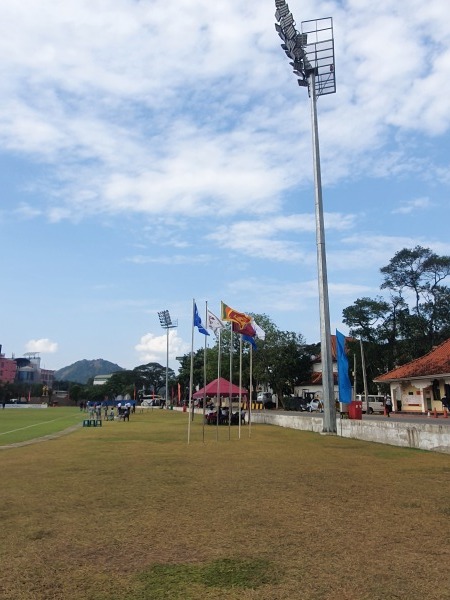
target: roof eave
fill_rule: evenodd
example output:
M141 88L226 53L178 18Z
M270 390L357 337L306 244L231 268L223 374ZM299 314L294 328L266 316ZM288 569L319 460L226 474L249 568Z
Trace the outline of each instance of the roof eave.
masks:
M408 376L387 378L382 380L380 378L376 378L372 381L376 382L385 383L393 381L417 380L432 378L435 379L446 378L450 378L450 373L441 373L443 374L437 373L439 374L432 374L414 375Z

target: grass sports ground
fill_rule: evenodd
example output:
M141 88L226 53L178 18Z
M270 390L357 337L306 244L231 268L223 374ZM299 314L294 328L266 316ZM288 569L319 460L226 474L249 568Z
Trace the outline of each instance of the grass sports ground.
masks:
M195 417L187 445L187 413L159 410L133 414L129 422L105 422L102 427L76 427L85 416L76 409L59 408L43 410L0 410L0 473L1 481L0 522L1 600L201 600L205 599L312 600L450 600L450 456L262 425L241 428L240 440L237 427L202 427L200 415ZM44 437L40 443L20 443Z

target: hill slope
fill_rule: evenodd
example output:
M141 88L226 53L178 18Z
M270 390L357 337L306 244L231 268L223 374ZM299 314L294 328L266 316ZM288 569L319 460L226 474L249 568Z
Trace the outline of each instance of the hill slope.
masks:
M87 360L85 359L76 362L55 372L55 380L62 381L70 381L85 384L90 379L98 375L107 375L119 371L126 370L116 364L102 359Z

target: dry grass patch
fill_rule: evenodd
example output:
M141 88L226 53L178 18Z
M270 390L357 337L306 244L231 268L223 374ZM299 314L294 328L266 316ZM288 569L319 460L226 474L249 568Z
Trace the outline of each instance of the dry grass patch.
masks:
M240 599L382 600L398 598L438 600L449 598L447 569L450 550L447 507L450 472L449 456L253 424L251 439L246 428L241 428L241 440L237 439L237 428L220 428L218 442L215 427L205 427L205 442L199 417L192 424L191 444L187 445L187 414L159 410L132 416L130 423L114 422L97 429L86 428L56 440L5 452L1 455L2 500L0 508L2 539L0 558L4 566L1 599L83 600Z

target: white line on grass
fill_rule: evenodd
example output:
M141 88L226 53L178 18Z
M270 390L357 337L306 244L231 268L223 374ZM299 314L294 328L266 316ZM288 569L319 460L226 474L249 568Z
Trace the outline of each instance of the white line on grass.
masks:
M12 430L0 433L0 435L4 435L16 432L22 430L23 430L37 426L50 423L67 418L68 417L63 417L59 418L44 422L41 422L27 426Z

